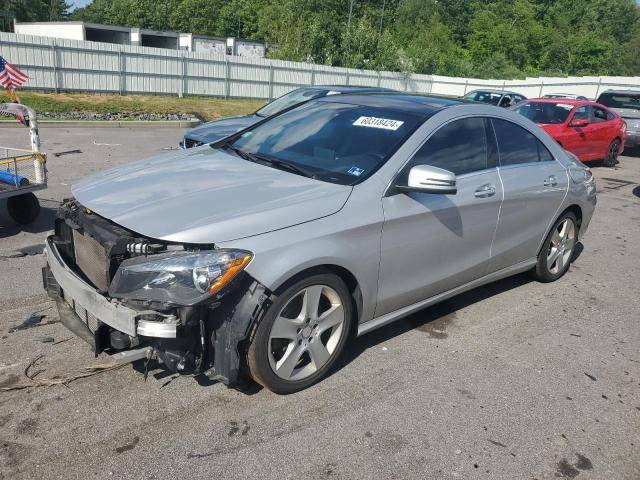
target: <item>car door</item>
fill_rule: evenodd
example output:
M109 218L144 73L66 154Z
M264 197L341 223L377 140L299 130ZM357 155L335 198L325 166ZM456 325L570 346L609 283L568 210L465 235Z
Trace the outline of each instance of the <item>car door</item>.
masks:
M570 125L573 120L582 120L591 121L589 105L583 105L574 109L565 122L562 134L557 139L560 144L567 150L582 158L590 149L588 137L590 130L590 125L583 127L574 127Z
M592 105L593 146L592 147L594 158L604 158L606 154L609 145L616 135L613 121L608 118L608 113L605 109L595 105Z
M457 193L450 195L411 192L405 193L391 188L383 199L384 221L381 242L381 258L378 303L375 316L382 315L433 296L483 276L486 272L502 196L502 188L496 166L497 159L494 140L487 135L486 120L480 117L470 117L454 120L442 126L426 140L394 180L394 185L405 184L411 167L417 165L431 165L454 172L457 176Z
M539 246L550 224L554 219L568 189L568 177L565 167L553 158L550 152L534 134L521 126L507 120L494 118L491 122L494 128L498 147L499 159L498 171L503 185L504 196L493 246L489 271L493 272L531 259L537 256Z

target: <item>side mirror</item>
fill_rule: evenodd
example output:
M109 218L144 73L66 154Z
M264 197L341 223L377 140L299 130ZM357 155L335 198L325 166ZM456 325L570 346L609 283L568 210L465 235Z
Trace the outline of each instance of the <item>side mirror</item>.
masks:
M584 119L573 119L569 124L570 127L575 127L579 128L588 126L590 122L588 120Z
M449 171L439 168L427 165L418 165L411 168L409 172L407 186L398 185L399 190L407 191L438 194L457 194L456 178L455 174Z

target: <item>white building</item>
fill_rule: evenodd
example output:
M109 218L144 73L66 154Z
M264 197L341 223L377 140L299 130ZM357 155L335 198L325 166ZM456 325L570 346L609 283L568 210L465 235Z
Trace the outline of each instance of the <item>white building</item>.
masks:
M155 31L146 29L105 25L82 22L31 22L23 23L15 22L15 33L29 35L66 39L91 41L125 45L142 46L199 52L221 55L234 55L248 57L264 57L266 53L266 45L262 42L232 38L214 37L165 31Z

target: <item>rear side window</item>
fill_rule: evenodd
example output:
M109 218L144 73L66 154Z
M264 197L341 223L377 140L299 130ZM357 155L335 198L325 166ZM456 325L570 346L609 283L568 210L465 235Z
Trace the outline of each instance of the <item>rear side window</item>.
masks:
M592 108L594 119L594 123L598 123L607 121L608 119L607 113L604 109L594 106Z
M486 131L484 119L479 117L459 119L449 123L437 130L420 149L413 158L409 165L411 167L417 165L429 165L444 169L460 175L488 168Z
M498 119L491 119L497 139L500 162L501 166L515 165L520 164L544 161L554 161L553 157L546 147L529 131L509 121Z

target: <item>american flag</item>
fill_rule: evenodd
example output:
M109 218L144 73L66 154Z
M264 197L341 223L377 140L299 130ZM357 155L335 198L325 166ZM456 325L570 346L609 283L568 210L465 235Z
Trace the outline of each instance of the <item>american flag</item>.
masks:
M6 61L3 57L0 56L0 83L4 88L9 89L16 89L26 81L29 77L23 73L14 66Z

